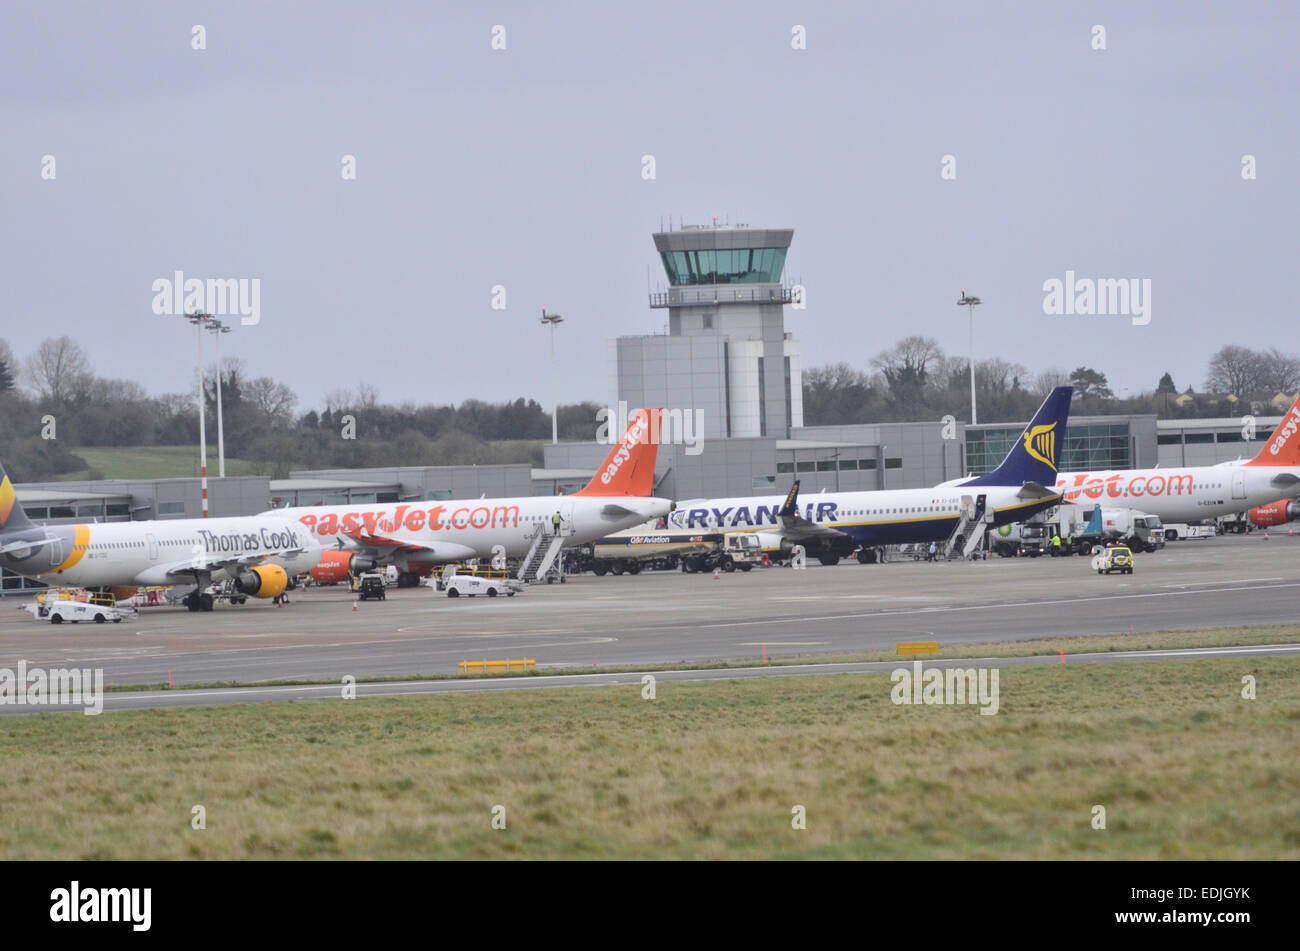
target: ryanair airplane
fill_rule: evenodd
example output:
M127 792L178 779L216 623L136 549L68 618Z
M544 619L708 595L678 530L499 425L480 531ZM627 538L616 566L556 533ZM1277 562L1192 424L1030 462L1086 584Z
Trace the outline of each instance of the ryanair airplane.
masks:
M1020 522L1061 502L1061 490L1054 487L1073 389L1065 385L1052 391L997 469L987 475L959 480L933 488L820 493L811 501L799 502L797 480L786 497L747 497L681 502L667 520L667 533L693 536L711 532L757 532L764 550L787 551L797 543L828 566L855 552L862 564L877 561L877 546L905 543L948 543L950 552L970 550L970 540L986 528Z

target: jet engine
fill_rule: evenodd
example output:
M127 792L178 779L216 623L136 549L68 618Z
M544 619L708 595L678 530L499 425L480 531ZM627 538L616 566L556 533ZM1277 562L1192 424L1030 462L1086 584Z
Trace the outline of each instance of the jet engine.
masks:
M273 598L282 594L288 586L288 577L286 571L277 564L259 565L238 573L234 580L234 586L241 594L261 598Z
M1273 503L1251 509L1249 513L1250 522L1259 527L1266 527L1284 524L1300 517L1300 502L1293 500L1280 500Z

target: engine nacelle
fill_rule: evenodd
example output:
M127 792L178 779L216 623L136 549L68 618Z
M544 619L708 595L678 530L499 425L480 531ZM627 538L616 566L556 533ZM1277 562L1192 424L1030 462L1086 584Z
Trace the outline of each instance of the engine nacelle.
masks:
M1266 527L1284 524L1300 517L1300 502L1293 500L1280 500L1273 503L1251 509L1249 513L1249 520L1258 527Z
M310 574L317 582L328 583L347 581L351 574L357 574L374 569L376 563L375 558L344 550L332 550L323 553L317 565L310 570Z
M273 598L282 594L288 586L287 572L279 565L269 564L255 566L237 574L234 580L234 586L241 594L259 598Z

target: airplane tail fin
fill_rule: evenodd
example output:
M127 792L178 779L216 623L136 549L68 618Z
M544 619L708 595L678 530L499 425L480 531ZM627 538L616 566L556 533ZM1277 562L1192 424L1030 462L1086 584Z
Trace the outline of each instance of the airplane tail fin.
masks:
M1300 399L1297 399L1275 430L1268 442L1253 459L1244 464L1248 466L1280 466L1295 467L1300 466Z
M799 491L800 481L796 479L793 484L778 513L778 517L791 517L798 514L798 504L797 500Z
M0 464L0 533L19 531L36 527L26 515L22 507L18 502L15 491L2 464Z
M628 427L587 486L575 494L579 496L648 496L652 493L662 413L662 408L640 409L631 417Z
M1020 486L1027 482L1035 482L1048 487L1055 485L1073 390L1071 386L1058 386L1048 396L1038 410L1017 442L994 472L963 483L964 486Z

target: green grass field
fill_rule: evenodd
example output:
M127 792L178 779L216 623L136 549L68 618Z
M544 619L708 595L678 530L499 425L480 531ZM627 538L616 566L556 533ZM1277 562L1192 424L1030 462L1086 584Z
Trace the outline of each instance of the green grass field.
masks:
M0 858L109 859L177 858L1120 858L1300 858L1300 660L1235 658L1001 669L999 713L983 717L975 706L904 706L891 703L888 675L844 675L658 685L657 700L643 700L639 686L247 705L83 715L48 714L5 718L5 768L0 773ZM1241 699L1241 680L1257 677L1258 700ZM1093 805L1107 808L1107 829L1091 828ZM207 829L191 829L193 806L205 806ZM491 810L505 806L506 830L491 829ZM790 825L795 805L806 808L806 832Z
M148 479L194 477L199 476L198 442L192 446L89 447L72 450L106 479ZM226 472L228 476L255 475L253 463L226 457ZM215 447L209 447L209 477L215 477L217 472L217 456ZM59 481L71 481L89 478L86 471L59 476Z

